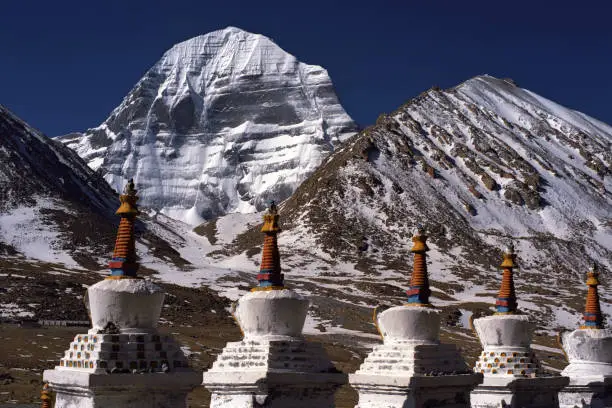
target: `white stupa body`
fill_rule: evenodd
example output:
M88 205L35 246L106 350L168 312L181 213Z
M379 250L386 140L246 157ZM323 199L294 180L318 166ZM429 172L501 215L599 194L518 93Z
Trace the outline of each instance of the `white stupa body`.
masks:
M438 310L426 307L399 306L391 308L379 314L376 318L379 329L383 337L383 344L375 347L365 360L357 372L349 376L350 385L359 392L359 401L356 408L396 408L443 407L464 408L469 407L469 392L481 381L482 375L471 372L454 345L440 343L439 339L440 319Z
M562 390L559 395L560 407L565 408L575 407L584 408L607 408L612 407L612 331L608 329L579 329L567 333L563 333L562 342L570 364L563 370L562 375L569 377L569 385Z
M504 407L533 408L538 407L545 408L558 407L557 392L568 382L565 378L544 373L531 348L532 334L534 328L527 315L502 314L489 316L474 320L474 326L484 349L473 370L484 375L483 383L474 390L471 395L471 406L477 408L499 408Z
M234 312L235 317L245 336L242 341L228 343L210 370L204 373L203 385L212 392L210 408L253 408L257 407L276 408L325 408L334 407L334 394L337 388L346 382L346 375L337 371L320 344L308 342L301 336L309 301L290 289L276 290L250 292L239 300Z
M45 371L43 377L56 394L55 408L95 408L99 407L130 408L186 408L186 395L199 384L199 375L190 369L183 353L171 337L159 334L156 329L164 298L163 290L151 282L140 279L107 279L88 287L88 294L92 326L88 333L77 335L55 369Z

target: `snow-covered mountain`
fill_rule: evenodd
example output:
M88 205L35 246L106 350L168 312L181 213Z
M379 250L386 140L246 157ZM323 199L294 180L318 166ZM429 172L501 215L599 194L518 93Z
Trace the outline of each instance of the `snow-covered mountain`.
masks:
M264 36L230 27L175 44L142 78L103 124L82 134L75 133L58 138L88 162L90 167L100 172L113 188L118 189L132 176L141 187L142 205L159 210L168 215L197 225L203 219L231 212L248 212L262 209L269 199L284 200L321 162L337 144L355 133L357 127L340 105L327 71L321 67L302 63Z
M60 143L49 138L29 126L6 109L0 105L0 248L5 253L17 254L50 262L64 262L70 265L76 265L75 259L82 253L80 246L92 241L92 237L103 235L113 229L111 222L118 201L115 193L101 177L88 167L77 154ZM99 226L109 224L109 230Z

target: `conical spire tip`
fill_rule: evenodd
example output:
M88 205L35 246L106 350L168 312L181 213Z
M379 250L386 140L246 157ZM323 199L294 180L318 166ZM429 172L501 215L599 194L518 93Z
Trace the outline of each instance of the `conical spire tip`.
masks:
M426 231L425 226L419 223L414 229L413 232L413 236L417 237L426 235Z
M268 212L272 214L276 214L278 213L278 209L275 201L270 199L269 204Z

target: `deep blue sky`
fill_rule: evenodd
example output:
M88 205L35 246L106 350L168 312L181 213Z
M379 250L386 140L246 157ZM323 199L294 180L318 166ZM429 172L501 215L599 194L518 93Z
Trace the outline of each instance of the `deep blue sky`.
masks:
M564 2L539 0L504 2L492 1L360 1L193 0L109 0L101 1L65 0L43 1L22 0L3 2L0 12L0 102L50 137L99 125L150 66L174 43L230 25L268 36L303 62L321 65L329 71L344 107L357 122L363 125L371 124L381 112L387 112L432 86L451 87L475 75L486 73L500 77L512 77L520 86L612 124L612 6L603 1Z

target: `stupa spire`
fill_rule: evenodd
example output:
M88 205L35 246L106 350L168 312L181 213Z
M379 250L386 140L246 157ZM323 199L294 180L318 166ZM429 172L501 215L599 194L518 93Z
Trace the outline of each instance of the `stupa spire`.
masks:
M119 208L116 212L121 218L118 230L113 256L109 266L111 270L111 274L107 279L137 278L136 276L139 265L136 261L135 241L134 232L134 224L139 211L136 204L138 200L137 192L132 178L124 188L124 194L120 195L121 204Z
M598 282L599 273L597 265L593 264L592 268L587 274L587 279L586 283L588 287L585 309L583 316L584 323L581 327L581 329L603 329L603 317L601 311L598 290L599 280Z
M278 209L274 201L271 201L270 206L267 212L264 216L264 224L261 230L265 235L260 270L257 278L259 282L258 286L252 289L252 291L267 290L275 290L284 289L284 277L281 271L280 257L277 240L277 234L282 231L279 226L279 220Z
M503 261L500 266L503 270L502 282L500 287L495 305L496 307L496 314L515 314L517 311L517 302L513 274L513 270L516 266L515 262L516 256L513 244L510 244L503 253Z
M51 400L48 383L44 383L41 393L41 397L40 398L42 402L41 405L42 408L51 408L51 404L50 400Z
M414 255L413 271L411 277L409 290L407 291L408 297L408 306L431 306L429 302L430 291L426 261L426 253L429 249L426 244L427 236L423 227L418 226L412 238L413 244L411 251Z

